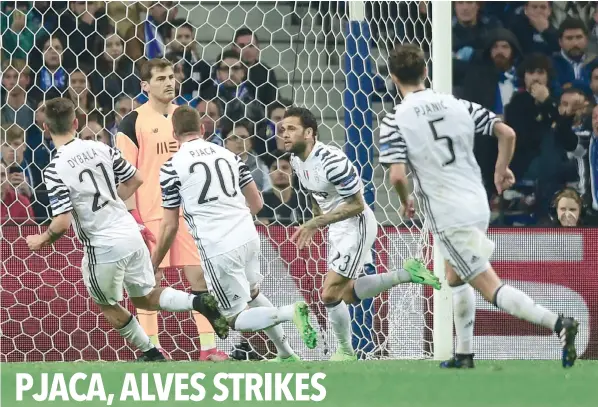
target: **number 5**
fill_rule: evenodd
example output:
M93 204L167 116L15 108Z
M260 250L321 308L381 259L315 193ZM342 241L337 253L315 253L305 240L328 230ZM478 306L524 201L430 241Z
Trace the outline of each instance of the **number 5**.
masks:
M435 141L445 140L446 141L450 156L449 160L442 164L443 167L452 164L457 159L454 152L453 141L449 136L439 136L435 124L444 120L444 118L438 118L440 119L433 120L429 122L430 128L434 137Z

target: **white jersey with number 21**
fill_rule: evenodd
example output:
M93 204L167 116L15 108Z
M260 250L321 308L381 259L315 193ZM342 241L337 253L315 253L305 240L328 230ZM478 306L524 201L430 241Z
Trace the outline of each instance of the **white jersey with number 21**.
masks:
M492 136L495 124L501 120L492 112L475 103L458 99L451 95L440 93L427 89L409 94L383 119L380 130L380 160L381 164L408 163L413 174L417 195L425 213L432 226L432 230L436 232L450 228L490 221L490 211L486 194L482 181L480 169L473 153L475 135Z

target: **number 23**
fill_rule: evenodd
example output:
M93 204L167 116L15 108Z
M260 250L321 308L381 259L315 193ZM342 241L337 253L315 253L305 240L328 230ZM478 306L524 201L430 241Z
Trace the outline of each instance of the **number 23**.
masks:
M351 255L344 255L346 256L342 256L341 265L339 266L339 270L343 272L347 270L348 264L349 263L351 259ZM331 263L333 264L338 260L341 258L341 254L337 252L337 254Z

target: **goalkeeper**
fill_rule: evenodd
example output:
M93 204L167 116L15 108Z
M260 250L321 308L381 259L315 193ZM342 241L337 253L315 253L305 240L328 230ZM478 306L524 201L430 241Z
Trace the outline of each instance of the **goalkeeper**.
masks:
M178 150L178 144L173 138L173 129L170 117L177 106L171 102L175 96L175 80L172 64L165 60L157 58L145 62L140 73L142 90L148 95L148 102L133 111L122 120L119 126L116 138L116 145L122 152L126 160L135 165L147 180L127 202L127 207L139 225L144 239L150 248L156 241L155 236L158 232L163 214L159 181L160 166ZM169 252L160 266L161 271L166 267L182 266L186 277L191 286L192 294L199 296L208 293L200 263L200 259L194 241L185 227L181 227ZM203 315L193 312L201 345L200 361L221 361L229 357L216 349L214 329ZM161 348L159 343L157 311L139 310L137 315L141 325L156 347Z

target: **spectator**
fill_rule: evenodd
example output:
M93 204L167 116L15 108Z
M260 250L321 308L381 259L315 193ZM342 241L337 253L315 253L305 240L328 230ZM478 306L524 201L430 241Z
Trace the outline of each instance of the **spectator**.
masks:
M484 40L488 32L500 27L501 25L498 20L480 14L480 2L464 1L457 1L452 4L454 4L455 17L453 19L452 39L453 55L453 80L454 86L461 86L463 79L468 68L470 61L474 58L476 51L484 49Z
M258 102L256 103L252 88L246 80L246 71L244 66L241 62L239 54L231 49L223 52L217 66L217 71L216 76L217 82L216 86L209 94L208 100L216 96L223 107L225 117L233 123L246 117L256 123L263 118L263 110Z
M85 140L91 140L98 141L102 142L107 145L112 146L111 138L109 133L105 130L103 125L99 122L97 118L90 118L81 130L78 135L80 139Z
M269 165L274 157L270 153L274 152L277 150L283 151L284 147L276 136L278 128L278 124L282 121L286 109L293 104L287 100L281 100L280 102L276 101L270 104L267 108L267 118L258 124L257 129L257 137L254 143L256 153Z
M127 36L127 43L126 52L130 59L136 63L141 62L141 58L144 57L148 60L159 57L165 56L165 43L164 39L170 37L170 31L172 27L165 22L175 20L178 10L173 1L157 1L152 3L149 7L146 20L135 26L130 27Z
M593 100L593 104L598 104L598 65L597 65L592 68L590 76L590 87L592 92Z
M262 192L268 191L272 188L268 174L268 168L256 155L252 148L253 127L249 121L242 120L235 123L234 125L223 130L225 148L231 151L240 157L250 170L258 189Z
M514 17L511 27L512 31L518 39L524 54L528 54L537 52L549 55L559 51L558 31L550 24L551 9L551 2L547 1L528 1L525 6L524 13Z
M188 78L186 75L185 65L185 61L182 59L182 55L171 54L169 59L173 64L173 69L175 77L175 95L177 95L174 101L175 104L180 105L189 104L193 104L193 97L192 93L184 93L183 90L182 84L186 83Z
M2 13L0 16L0 29L2 36L2 46L3 50L7 55L3 55L3 59L8 59L13 58L26 60L35 42L35 35L38 31L40 27L40 22L36 17L36 13L31 12L29 2L25 1L11 2L3 0L1 8Z
M32 197L31 181L32 177L29 168L29 164L23 155L26 147L24 133L23 129L18 126L13 124L3 126L1 130L2 135L1 138L1 162L8 170L8 180L18 189L20 193L28 197Z
M257 215L258 221L265 225L273 224L290 225L297 222L297 217L295 212L299 205L296 192L292 187L292 169L289 155L281 155L279 151L272 154L277 157L270 166L270 179L272 187L270 191L264 192L263 197L264 205L262 209Z
M9 59L2 60L2 106L0 110L1 119L2 123L15 123L23 129L28 129L34 122L34 107L27 98L26 90L29 86L31 81L31 72L24 60L17 59L13 59L11 64Z
M552 4L553 11L552 16L552 25L557 29L566 18L571 18L580 19L586 27L588 27L593 17L594 12L598 9L597 7L596 1L553 1Z
M195 39L195 34L193 26L185 20L180 19L172 22L174 29L167 47L167 58L171 59L171 55L176 55L185 61L184 67L186 80L182 85L182 90L183 94L191 94L194 99L204 94L204 90L212 86L212 66L203 60L199 44Z
M7 170L4 164L0 163L0 191L2 203L0 217L2 226L15 223L20 225L33 218L33 213L30 200L28 196L20 192L18 186L18 182L13 182L15 173L17 174L18 167L11 167Z
M598 105L593 107L592 116L592 136L590 142L588 157L589 159L589 164L591 188L591 207L595 214L598 212Z
M114 120L109 129L110 134L115 136L119 125L123 118L127 115L133 110L140 105L132 98L126 95L121 95L116 99L114 113Z
M247 69L247 77L253 94L256 96L257 100L265 106L276 100L278 85L274 70L259 60L260 56L260 50L259 41L254 32L247 28L242 28L236 31L234 39L233 49L239 53Z
M583 86L589 86L591 68L598 64L598 60L593 56L587 54L588 38L588 32L586 27L581 20L572 18L566 18L561 24L559 28L559 44L561 48L560 53L556 54L553 59L553 64L555 68L557 85L560 88L565 88L577 83Z
M505 120L515 131L517 135L516 150L510 167L517 180L531 179L538 180L538 199L541 204L538 208L538 215L542 216L546 214L549 198L565 181L564 167L566 159L564 151L574 151L577 145L577 137L572 129L574 115L578 106L571 106L567 109L559 111L557 101L551 94L548 86L552 73L552 67L549 58L542 54L532 54L525 59L519 68L519 75L521 80L525 85L525 89L514 95L505 112Z
M102 2L96 1L69 1L67 9L60 15L58 28L67 38L66 59L72 59L77 61L76 67L82 65L93 66L95 61L94 48L94 44L106 34L109 27L109 20L105 14L105 9L101 6Z
M141 93L139 73L135 68L135 64L128 56L124 54L124 42L118 34L112 32L106 38L100 37L95 45L96 55L99 55L96 66L98 70L91 76L92 88L97 97L99 105L107 112L113 110L115 100L124 93L133 99Z
M582 91L576 88L569 88L563 92L560 99L559 110L561 112L567 111L568 109L575 110L572 126L572 130L576 134L578 141L577 146L575 150L567 153L568 162L566 177L569 187L576 189L584 201L590 203L591 201L591 184L588 153L592 130L591 117L591 109L587 95Z
M196 108L200 114L205 133L204 139L218 145L223 146L224 144L222 137L221 124L222 111L220 103L215 100L200 100Z
M83 70L79 69L75 69L69 76L69 85L65 97L69 98L72 101L76 108L76 113L79 118L85 116L97 108L95 98L90 92L90 87L89 78Z
M582 214L583 202L579 194L574 189L566 188L556 193L551 205L551 215L554 226L567 227L577 227L583 224Z
M504 114L504 108L510 101L517 88L517 75L515 67L517 63L523 56L517 39L510 30L500 28L488 34L487 43L482 51L480 63L471 66L465 79L463 89L464 98L478 103L499 115Z
M69 84L68 74L62 63L62 59L64 47L64 43L60 36L50 36L42 37L37 43L43 54L43 64L39 69L36 74L35 86L29 90L28 96L36 103L43 99L45 93L52 91L61 94L65 91Z

